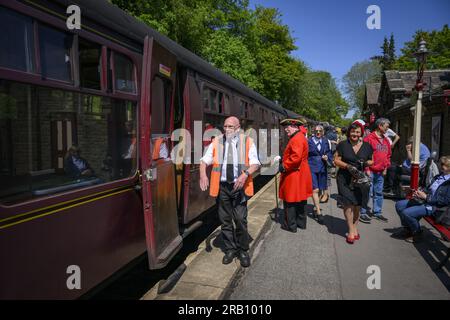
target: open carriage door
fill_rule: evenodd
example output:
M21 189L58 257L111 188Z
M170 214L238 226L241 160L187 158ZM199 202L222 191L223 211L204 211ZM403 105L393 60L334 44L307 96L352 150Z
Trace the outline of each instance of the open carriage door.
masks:
M146 37L144 44L144 54L141 90L140 129L141 134L140 147L140 153L142 172L142 194L145 224L147 249L150 269L163 268L182 246L182 238L179 233L174 165L170 159L170 135L173 129L173 106L176 71L176 57L156 43L152 38Z

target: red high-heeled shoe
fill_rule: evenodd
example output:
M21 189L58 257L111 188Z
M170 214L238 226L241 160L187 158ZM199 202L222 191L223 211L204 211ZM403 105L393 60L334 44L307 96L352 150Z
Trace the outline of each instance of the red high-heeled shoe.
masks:
M355 238L356 237L351 237L347 235L346 238L346 242L349 244L354 244Z
M355 237L354 235L354 240L360 240L360 234L358 233Z

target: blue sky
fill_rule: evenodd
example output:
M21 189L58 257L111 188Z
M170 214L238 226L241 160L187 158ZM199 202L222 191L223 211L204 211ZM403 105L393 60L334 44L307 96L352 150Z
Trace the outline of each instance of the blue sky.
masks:
M421 29L429 31L442 28L445 23L450 24L450 0L392 0L388 1L364 0L250 0L250 8L254 9L255 5L278 8L282 15L282 23L288 25L296 41L298 49L293 55L303 60L314 70L322 70L330 72L339 84L342 77L351 67L354 63L359 62L381 53L380 47L385 36L389 37L392 31L395 37L397 53L398 55L405 41L409 41L416 30ZM370 15L365 12L370 5L378 5L381 10L381 30L368 30L366 22Z

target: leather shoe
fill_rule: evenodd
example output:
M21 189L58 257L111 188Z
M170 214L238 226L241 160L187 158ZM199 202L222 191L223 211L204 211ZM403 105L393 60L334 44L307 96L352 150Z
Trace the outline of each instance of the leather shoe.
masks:
M237 254L233 251L228 251L224 256L222 262L225 265L230 264L233 260L236 255Z
M325 223L324 218L322 214L321 214L317 216L317 220L320 225L324 225Z
M250 265L250 258L248 254L248 252L244 251L240 251L238 257L240 261L241 266L245 268L249 267Z

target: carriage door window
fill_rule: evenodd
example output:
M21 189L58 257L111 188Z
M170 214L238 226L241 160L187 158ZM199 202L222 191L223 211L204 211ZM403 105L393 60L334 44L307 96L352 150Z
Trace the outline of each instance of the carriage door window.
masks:
M152 148L153 160L169 157L169 153L168 137L170 129L171 110L172 90L172 86L170 81L157 76L156 76L152 82L151 99L151 116ZM163 143L157 142L163 138ZM154 150L158 147L158 152Z
M101 63L101 46L80 38L79 43L79 47L78 54L79 52L80 78L80 85L81 87L99 90L101 89L100 81Z
M136 89L135 72L133 62L126 56L116 52L114 52L115 87L115 90L128 93L136 93Z
M39 30L40 52L42 76L45 78L54 79L68 82L72 82L71 52L73 41L73 36L46 26L40 25Z
M33 54L34 50L33 37L33 27L31 19L0 6L0 42L2 45L0 52L0 67L3 67L28 72L33 72Z

